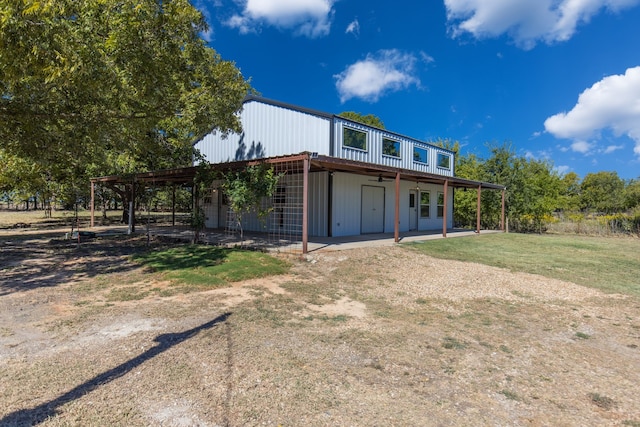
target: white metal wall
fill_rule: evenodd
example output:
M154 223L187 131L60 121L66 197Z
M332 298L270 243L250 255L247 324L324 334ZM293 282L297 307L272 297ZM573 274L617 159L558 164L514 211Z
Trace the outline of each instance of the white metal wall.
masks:
M309 176L308 223L308 227L309 236L315 236L324 237L328 236L329 196L329 172L320 172L318 173L310 173Z
M213 131L202 138L195 145L210 163L218 163L241 160L296 154L306 151L313 152L323 155L329 155L330 143L331 119L253 100L245 103L241 115L243 130L242 134L230 134L225 138L217 131Z
M324 237L328 236L328 217L329 213L328 206L328 172L309 173L309 196L308 200L309 206L308 230L309 236L315 236ZM201 199L200 203L204 205L205 221L205 227L210 228L224 228L226 219L220 217L220 189L221 181L215 181L209 194L211 203L204 204L206 196ZM257 214L253 213L246 216L243 221L243 227L245 231L274 231L267 229L273 221L272 217L264 221L259 220ZM295 186L289 186L286 195L288 201L299 201L293 205L301 205L302 196L301 189ZM279 183L286 186L293 180L301 180L301 177L294 177L285 175ZM301 230L302 211L300 207L294 214L298 219L295 228ZM272 224L272 227L278 226Z
M384 233L394 233L395 205L395 181L391 180L378 183L375 178L353 174L336 172L333 176L332 209L332 235L336 237L343 236L359 235L361 231L361 202L362 186L376 186L385 188L384 214ZM431 214L430 218L418 218L418 230L442 230L442 218L437 218L437 192L443 192L443 186L434 184L419 184L420 191L431 191L430 208ZM399 231L404 232L409 231L409 198L410 190L417 188L415 182L401 180L400 187L400 220ZM448 188L448 201L447 228L453 228L453 190ZM416 201L419 213L420 194Z
M334 122L334 130L335 134L333 152L335 157L376 164L413 170L447 176L453 176L454 154L449 151L423 142L382 130L372 128L352 122L336 118ZM345 126L367 133L367 150L365 151L343 146L343 130ZM400 142L400 158L391 157L383 155L383 137ZM426 149L428 153L428 164L414 161L413 154L414 146ZM437 153L445 154L450 156L450 169L437 168Z

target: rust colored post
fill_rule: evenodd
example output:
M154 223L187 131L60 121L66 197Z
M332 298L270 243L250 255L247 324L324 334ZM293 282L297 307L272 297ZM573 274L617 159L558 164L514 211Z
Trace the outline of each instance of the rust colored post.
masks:
M95 184L92 180L91 183L91 195L90 208L91 212L90 221L90 227L93 228L95 223L94 220L95 208L94 210L95 202Z
M303 201L302 224L302 254L308 254L308 187L309 157L305 156L303 163Z
M476 232L480 234L481 222L481 185L479 185L477 189L477 228Z
M506 189L503 189L502 191L501 206L501 231L505 232L505 193Z
M395 208L394 231L394 240L397 244L399 241L399 232L400 214L400 210L399 206L400 202L400 172L398 171L395 178Z
M175 184L173 184L172 187L172 227L175 227L175 218L176 210L175 201L176 191Z
M447 238L447 224L448 202L448 180L444 180L443 195L443 225L442 232L443 238Z

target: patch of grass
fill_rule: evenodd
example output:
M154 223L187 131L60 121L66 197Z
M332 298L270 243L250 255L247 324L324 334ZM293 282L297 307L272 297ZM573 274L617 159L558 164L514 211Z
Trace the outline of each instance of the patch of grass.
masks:
M603 409L608 410L612 409L615 405L615 401L613 399L598 393L589 393L588 396L591 402L597 406Z
M461 350L466 348L466 344L452 337L445 337L443 340L442 347L446 349L454 349Z
M560 279L611 293L621 293L640 296L640 283L637 279L640 274L640 266L637 255L640 251L640 240L628 238L611 238L557 235L533 235L509 233L489 234L466 238L442 239L406 244L407 247L434 257L473 262Z
M149 296L149 291L140 290L140 288L136 287L122 287L120 288L116 288L110 291L110 292L107 296L107 301L131 301L144 299L148 294Z
M499 392L499 393L505 396L507 399L515 401L521 401L522 399L514 392L504 389Z
M622 423L623 425L633 427L640 427L640 421L628 420L624 420Z
M287 264L283 261L264 253L244 250L209 246L187 245L163 250L150 252L134 256L135 261L157 272L161 272L168 279L187 286L193 286L199 289L215 287L228 283L273 275L284 274L288 268Z
M591 336L588 334L581 332L576 332L575 334L576 338L581 339L585 339L585 340L590 338Z
M499 349L505 353L510 354L513 352L510 348L505 345L500 345Z

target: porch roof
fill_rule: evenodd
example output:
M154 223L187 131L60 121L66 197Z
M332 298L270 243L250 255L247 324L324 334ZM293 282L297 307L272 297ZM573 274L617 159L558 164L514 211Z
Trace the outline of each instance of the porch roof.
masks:
M497 184L471 180L455 177L450 177L429 173L374 164L303 152L299 154L259 159L210 164L213 169L222 171L229 170L238 170L250 165L260 164L264 162L275 165L286 162L309 160L311 172L321 171L338 172L347 172L377 177L384 179L395 179L396 173L400 173L401 179L414 181L418 184L423 183L443 184L447 182L449 186L456 188L478 188L498 190L505 190L504 186ZM117 184L125 184L135 182L152 184L159 186L191 184L196 174L197 166L186 167L123 175L116 175L90 178L92 183Z

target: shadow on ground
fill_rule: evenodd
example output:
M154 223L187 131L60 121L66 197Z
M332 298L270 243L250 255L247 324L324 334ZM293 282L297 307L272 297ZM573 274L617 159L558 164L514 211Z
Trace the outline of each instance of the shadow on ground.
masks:
M144 236L112 236L86 240L82 242L61 239L60 233L56 233L53 239L49 233L42 233L27 239L24 235L17 239L9 235L3 235L0 244L0 296L16 292L46 287L51 287L66 283L72 278L82 279L94 277L98 275L125 272L140 267L128 258L131 255L148 251L147 241Z
M183 332L159 335L153 340L158 344L141 354L107 371L100 374L54 399L43 403L33 408L19 410L9 414L0 420L0 425L25 425L29 426L39 424L51 417L57 415L59 407L67 403L81 398L99 387L119 378L125 375L145 362L173 347L191 338L201 331L209 329L227 320L231 313L225 313L208 322ZM232 360L229 355L227 363Z

